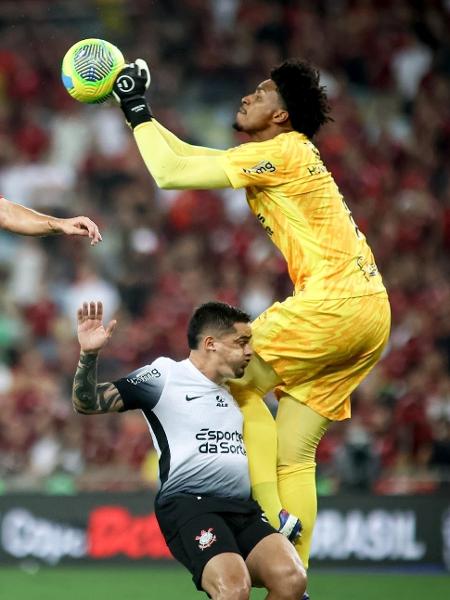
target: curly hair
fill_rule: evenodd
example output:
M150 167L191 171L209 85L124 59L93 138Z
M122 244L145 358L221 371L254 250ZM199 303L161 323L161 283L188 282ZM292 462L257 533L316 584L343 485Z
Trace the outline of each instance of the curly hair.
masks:
M319 71L307 62L295 59L288 59L271 70L270 75L275 84L287 110L294 130L303 133L311 139L324 123L332 120L329 116L330 108L324 86L319 83L320 76Z

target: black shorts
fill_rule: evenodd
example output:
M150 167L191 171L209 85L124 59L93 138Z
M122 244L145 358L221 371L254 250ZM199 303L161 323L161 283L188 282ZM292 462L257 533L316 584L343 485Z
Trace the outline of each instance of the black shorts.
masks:
M251 551L262 539L276 531L268 522L259 505L253 500L230 500L213 497L184 495L175 496L161 504L156 503L155 512L160 528L174 557L192 573L194 582L198 590L202 590L201 583L203 569L211 558L221 553L230 552L240 554L245 560Z

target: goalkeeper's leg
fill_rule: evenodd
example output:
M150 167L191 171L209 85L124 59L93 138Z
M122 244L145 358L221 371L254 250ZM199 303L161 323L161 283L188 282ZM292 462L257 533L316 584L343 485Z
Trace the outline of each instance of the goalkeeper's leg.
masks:
M316 468L315 456L317 447L322 437L330 424L330 420L320 415L304 404L288 395L280 397L276 421L278 436L278 488L281 502L283 507L300 518L303 528L301 537L295 543L296 549L305 567L308 567L309 556L313 530L317 513L317 503L315 474Z
M248 456L253 498L260 504L273 527L280 528L280 512L282 508L277 485L277 434L275 421L263 399L264 395L279 384L280 380L275 371L256 354L254 354L243 378L230 382L230 389L232 394L239 403L244 419L244 440Z

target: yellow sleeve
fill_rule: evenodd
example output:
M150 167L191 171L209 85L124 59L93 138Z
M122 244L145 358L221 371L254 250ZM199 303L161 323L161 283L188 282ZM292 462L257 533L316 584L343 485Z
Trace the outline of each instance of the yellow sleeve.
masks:
M149 171L154 178L158 186L163 189L213 189L230 187L230 181L225 170L219 160L219 156L213 155L198 155L193 153L187 156L177 154L173 149L161 131L161 126L157 126L153 120L139 125L134 129L134 136L142 157ZM187 151L185 146L182 151ZM170 143L174 143L173 138ZM176 136L172 136L177 140Z
M181 140L174 134L162 125L154 118L153 122L156 126L166 141L175 153L179 156L193 156L197 155L201 156L216 155L222 154L226 151L222 150L216 149L189 144Z
M280 143L276 138L261 142L251 142L229 149L220 155L219 160L225 171L234 189L250 186L274 186L280 184L285 174L285 161Z

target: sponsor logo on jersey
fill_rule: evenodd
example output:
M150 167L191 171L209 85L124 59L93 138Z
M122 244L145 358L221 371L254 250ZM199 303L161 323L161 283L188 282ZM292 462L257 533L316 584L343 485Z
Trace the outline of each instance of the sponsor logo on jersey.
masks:
M323 163L320 163L322 164L307 166L307 170L310 176L318 175L329 172Z
M209 528L206 530L201 529L200 535L196 536L194 540L198 541L198 546L202 551L211 546L217 539L216 535L213 532L213 528Z
M217 404L215 405L218 407L228 407L228 403L225 400L225 399L218 395L216 397Z
M244 446L242 433L238 431L233 431L215 430L207 428L202 428L196 435L196 440L202 443L197 447L200 454L233 454L246 455L246 451Z
M131 383L133 385L137 385L140 383L144 383L152 379L156 379L162 376L159 370L155 368L154 367L151 371L147 371L135 377L131 378L127 378L127 382Z
M199 396L190 396L186 394L185 398L186 402L187 400L188 402L202 397L201 395Z
M267 234L271 237L273 236L274 232L270 226L266 225L266 218L260 213L258 213L257 218L264 228Z
M363 256L358 256L357 260L357 264L359 268L360 268L364 275L367 280L378 275L378 269L376 264L372 263L368 264L367 259Z
M268 172L272 173L276 171L276 167L271 162L266 160L263 160L254 166L249 168L243 168L243 172L247 174L260 174Z

